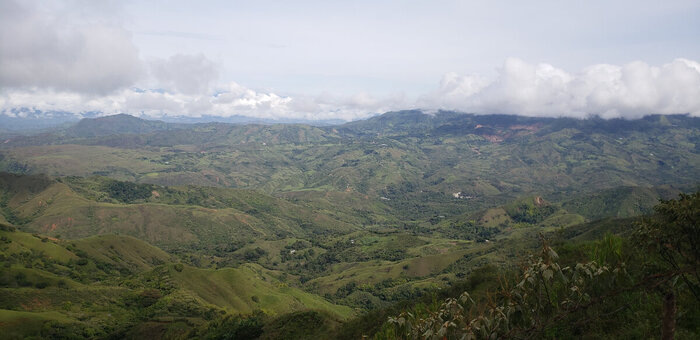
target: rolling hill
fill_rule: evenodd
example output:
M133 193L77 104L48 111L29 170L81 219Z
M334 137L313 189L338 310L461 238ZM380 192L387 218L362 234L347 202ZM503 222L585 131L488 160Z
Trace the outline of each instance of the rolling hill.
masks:
M172 188L149 185L140 185L100 178L84 179L68 178L58 181L42 176L20 176L0 173L0 187L4 204L4 218L12 223L21 225L24 230L55 236L60 235L67 238L77 238L105 234L117 234L130 235L154 244L170 248L190 247L211 249L244 243L251 239L276 239L286 237L306 237L316 234L320 235L347 232L356 228L357 219L343 220L343 215L332 215L327 212L248 190L209 188ZM139 190L146 195L133 202L124 202L125 190Z
M396 306L427 301L463 286L490 287L498 275L517 271L524 260L545 242L554 242L570 260L586 257L604 241L627 236L639 217L653 212L660 199L670 199L697 189L700 169L700 119L687 116L651 116L632 121L622 120L543 118L439 112L402 111L386 113L363 121L322 127L299 124L171 124L122 115L84 120L74 125L34 135L8 136L0 149L0 273L0 328L12 337L43 337L184 338L253 330L264 338L328 336L341 328L364 323L348 334L372 335Z
M88 138L69 139L48 143L38 137L26 137L29 142L16 144L12 138L0 148L0 170L24 173L45 173L57 176L106 176L121 180L164 185L182 185L187 184L260 190L269 194L282 194L312 190L328 192L353 191L376 199L389 198L385 203L421 219L434 215L459 214L505 203L522 196L537 193L563 202L568 197L620 187L646 187L668 185L683 191L695 189L700 166L699 137L700 119L687 116L649 116L639 120L619 120L551 118L533 118L498 115L482 116L449 112L427 115L417 111L404 111L383 114L366 120L328 127L316 127L301 125L237 125L218 123L183 125L177 131L165 130L139 134L139 128L119 130L130 134ZM138 118L118 116L93 119L88 125L108 119L129 122ZM455 192L466 199L461 202L452 198Z
M280 274L252 264L216 270L195 268L175 262L174 257L140 240L126 236L100 236L67 241L21 232L5 224L0 231L0 256L5 264L0 270L0 326L7 338L20 338L28 336L95 336L102 337L112 333L120 334L156 323L178 327L178 320L191 320L186 324L190 331L223 313L238 314L261 310L272 316L298 311L309 310L321 311L338 320L345 320L354 314L349 307L335 305L322 298L289 286L277 278Z

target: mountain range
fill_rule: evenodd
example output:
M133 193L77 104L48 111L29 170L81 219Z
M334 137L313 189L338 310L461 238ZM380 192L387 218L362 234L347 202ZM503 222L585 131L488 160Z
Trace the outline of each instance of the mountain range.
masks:
M515 275L523 260L547 240L559 246L566 261L576 262L599 247L601 238L626 240L643 217L653 214L658 203L698 189L700 168L700 118L683 115L654 115L637 120L546 118L440 112L394 111L364 120L335 125L198 123L152 121L126 115L90 118L32 133L0 132L0 325L8 337L177 338L221 338L227 336L274 338L351 338L393 331L384 321L407 308L438 308L437 298L456 295L467 289L485 293L502 275Z

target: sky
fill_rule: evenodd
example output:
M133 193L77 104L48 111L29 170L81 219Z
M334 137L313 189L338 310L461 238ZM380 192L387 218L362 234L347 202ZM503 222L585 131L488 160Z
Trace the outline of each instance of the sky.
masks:
M692 1L330 1L31 1L0 0L0 114L21 115L27 110L50 111L120 113L149 117L247 116L271 119L360 119L383 112L402 109L451 110L484 114L497 113L554 117L586 117L590 116L636 118L650 114L700 113L700 2Z

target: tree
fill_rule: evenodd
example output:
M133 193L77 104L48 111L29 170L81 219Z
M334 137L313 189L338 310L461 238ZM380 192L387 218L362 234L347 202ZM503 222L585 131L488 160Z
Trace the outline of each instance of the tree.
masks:
M500 289L488 297L486 304L478 304L466 291L458 298L450 298L433 310L418 314L406 311L395 317L389 318L389 324L393 326L377 337L412 339L488 339L513 338L570 338L579 335L603 316L615 313L617 306L608 303L611 297L618 294L615 288L624 280L625 273L617 268L612 268L592 262L581 263L568 267L563 267L557 262L558 254L544 242L540 256L530 257L526 265L515 281L503 279ZM597 308L595 313L586 312L592 308Z
M678 200L661 201L655 208L655 215L642 219L635 234L635 242L644 249L648 255L647 260L645 264L649 280L644 284L647 288L660 292L663 296L662 339L670 339L674 338L677 307L677 297L680 292L688 292L700 303L700 274L699 270L700 258L700 191L690 195L682 194Z

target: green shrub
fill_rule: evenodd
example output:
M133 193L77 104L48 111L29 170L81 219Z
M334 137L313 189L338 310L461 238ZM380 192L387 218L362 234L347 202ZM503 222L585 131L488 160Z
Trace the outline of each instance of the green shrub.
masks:
M150 198L153 186L144 184L139 184L131 182L113 181L106 185L105 191L113 198L126 203L132 202L136 200Z

